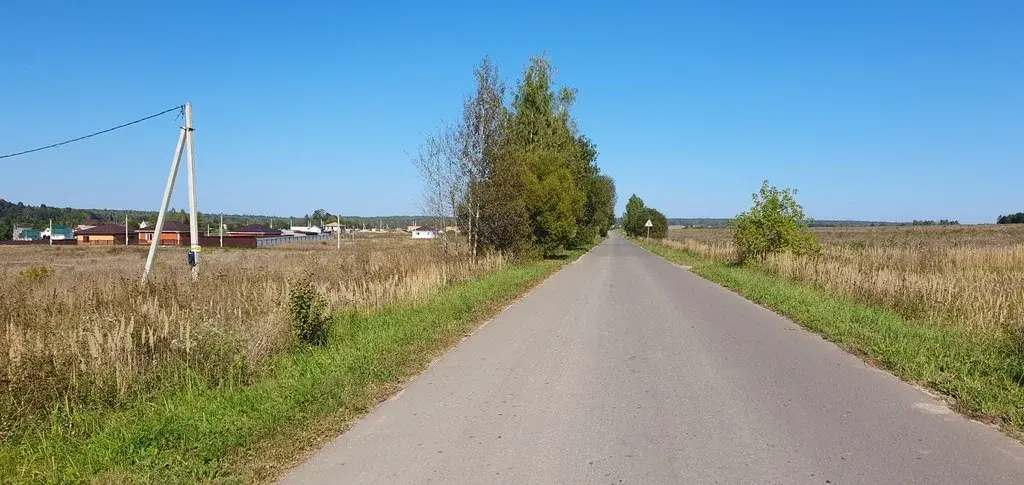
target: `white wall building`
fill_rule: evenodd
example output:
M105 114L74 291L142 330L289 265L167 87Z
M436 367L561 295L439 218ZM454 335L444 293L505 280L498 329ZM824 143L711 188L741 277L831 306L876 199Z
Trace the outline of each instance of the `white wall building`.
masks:
M296 235L300 236L305 235L318 235L322 234L321 228L316 226L291 226L290 231Z
M437 230L429 226L421 226L412 230L412 239L433 239L437 237Z
M69 228L64 226L53 226L53 233L51 236L51 231L49 227L41 231L40 235L43 239L62 240L67 240L74 239L73 231Z

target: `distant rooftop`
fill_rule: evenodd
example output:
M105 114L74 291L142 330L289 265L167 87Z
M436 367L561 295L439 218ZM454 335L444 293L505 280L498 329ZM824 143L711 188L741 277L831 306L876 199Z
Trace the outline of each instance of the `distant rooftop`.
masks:
M251 224L244 227L237 229L227 231L230 233L241 233L264 234L274 234L278 235L282 232L279 230L275 229L259 224Z
M76 235L126 235L126 230L125 226L114 224L103 224L92 228L81 230L76 232ZM136 231L132 229L127 229L127 234L134 234Z
M184 223L175 221L165 221L164 223L163 232L173 232L182 233L189 232L190 228L189 224ZM155 226L137 230L139 232L155 232Z

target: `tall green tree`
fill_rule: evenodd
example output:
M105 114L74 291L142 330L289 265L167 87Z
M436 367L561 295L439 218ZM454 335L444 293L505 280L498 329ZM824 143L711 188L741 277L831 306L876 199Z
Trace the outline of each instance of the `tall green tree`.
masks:
M506 87L495 65L486 56L474 71L476 91L464 100L462 117L458 132L458 144L461 149L460 174L466 189L457 209L459 226L468 238L474 259L481 244L482 216L489 209L484 203L486 186L493 173L495 163L501 149L508 112L504 104Z
M546 253L581 242L585 242L586 236L583 232L589 230L586 211L588 187L596 170L597 149L590 140L579 134L570 112L577 92L568 88L555 89L553 85L553 70L547 57L535 57L524 71L523 78L517 85L510 110L504 156L521 160L526 170L524 197L534 241Z
M590 220L591 232L603 237L607 236L608 230L615 224L615 206L617 199L614 180L609 176L602 174L595 174L591 179L588 187L587 198L586 215Z
M507 252L519 256L528 256L533 254L534 236L530 219L531 215L524 195L530 174L525 162L518 158L505 155L497 158L493 166L493 171L489 178L481 184L480 197L481 206L485 208L481 213L479 219L479 243L482 247Z
M541 152L528 155L530 171L527 184L527 205L530 211L532 227L535 240L546 254L573 244L582 228L578 224L584 208L585 195L576 184L572 174L561 162L556 153L548 152Z
M627 202L626 206L626 210L623 216L623 229L628 236L633 237L637 237L646 234L645 224L647 219L648 211L642 199L633 193Z
M530 60L512 94L510 105L504 106L505 87L498 76L496 67L486 58L474 72L477 88L464 102L461 120L432 136L414 160L424 180L425 205L435 208L434 212L455 216L475 253L477 247L508 252L522 256L555 252L562 248L587 244L598 234L606 233L614 219L615 189L612 179L601 174L596 164L598 151L595 144L581 133L571 113L576 97L576 90L555 86L550 61L542 56Z

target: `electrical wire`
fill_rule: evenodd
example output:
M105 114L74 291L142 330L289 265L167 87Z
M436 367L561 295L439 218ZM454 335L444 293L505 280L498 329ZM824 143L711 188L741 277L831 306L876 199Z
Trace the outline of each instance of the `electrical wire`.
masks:
M49 145L9 154L0 155L0 159L8 158L27 154L57 147L79 141L139 123L175 111L181 111L185 105L180 105L152 115L100 131L76 138Z

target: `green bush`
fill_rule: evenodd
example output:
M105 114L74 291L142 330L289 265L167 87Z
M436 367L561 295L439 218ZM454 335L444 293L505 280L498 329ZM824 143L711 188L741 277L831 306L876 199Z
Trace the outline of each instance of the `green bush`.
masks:
M304 343L314 345L321 345L325 343L330 322L327 299L314 288L308 279L304 279L297 282L289 291L288 309L292 328L299 340Z
M649 237L655 239L664 239L667 235L668 226L666 216L656 209L647 207L647 218L643 221L646 224L646 220L650 220L652 222L652 226L648 232L646 232L646 226L644 228L645 231L640 234L645 236L649 234Z
M20 272L20 276L26 280L37 281L45 279L53 273L52 269L46 266L30 266Z
M626 205L626 211L623 216L623 227L627 235L631 237L650 237L656 239L662 239L666 237L668 228L667 219L661 212L654 208L645 206L644 201L633 193ZM648 230L646 223L649 219L653 226Z
M747 212L742 213L729 222L734 231L734 241L741 261L761 259L769 254L783 252L791 252L797 254L817 254L820 250L820 243L816 235L807 229L807 220L801 207L795 200L796 189L780 189L769 185L767 180L762 183L760 192L751 196L755 205Z
M1024 317L1011 329L1011 338L1016 348L1018 355L1024 358Z

